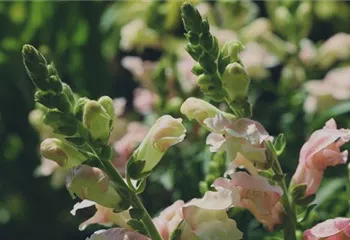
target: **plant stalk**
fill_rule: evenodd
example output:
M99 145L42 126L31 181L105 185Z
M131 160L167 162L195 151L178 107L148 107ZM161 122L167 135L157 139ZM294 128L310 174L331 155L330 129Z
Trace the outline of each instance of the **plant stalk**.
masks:
M110 161L102 161L103 165L106 172L112 181L116 183L116 184L125 188L126 189L128 189L131 194L131 204L134 208L138 209L142 209L144 211L144 215L142 219L141 220L146 228L150 238L153 240L162 240L162 239L157 230L153 222L151 217L146 209L138 196L135 192L131 191L119 173Z
M283 205L286 212L285 216L284 217L285 221L283 226L284 238L286 240L297 240L296 233L296 216L295 209L292 202L289 197L289 194L287 186L285 179L283 176L282 180L278 181L278 183L283 190L283 195L281 201L282 205ZM276 156L276 158L273 165L273 169L277 175L283 175L283 172L279 161Z

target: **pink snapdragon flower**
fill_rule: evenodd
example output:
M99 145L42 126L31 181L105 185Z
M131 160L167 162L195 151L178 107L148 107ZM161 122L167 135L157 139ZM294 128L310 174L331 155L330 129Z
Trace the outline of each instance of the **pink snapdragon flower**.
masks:
M133 93L134 97L133 104L137 112L138 112L143 115L145 115L149 114L153 111L153 107L155 103L158 99L158 97L155 93L150 91L150 90L143 88L136 88Z
M87 240L150 240L150 239L143 235L134 231L129 230L121 228L113 228L111 229L105 230L101 230L94 233L91 237L86 239Z
M275 225L282 222L281 215L283 212L283 208L279 201L284 191L278 186L272 186L267 179L259 175L251 175L245 172L236 172L229 175L231 179L221 178L216 179L213 185L219 192L223 189L231 191L233 196L235 196L232 203L234 206L248 209L256 218L260 222L267 226L270 231L272 231Z
M328 120L323 128L316 131L312 134L307 142L301 148L298 167L292 179L294 184L307 184L306 196L315 194L322 180L323 174L327 167L347 163L348 151L340 152L340 147L350 140L350 129L338 129L334 119Z
M210 146L210 151L215 152L224 150L227 151L229 159L233 162L236 158L238 153L240 153L247 159L253 163L258 169L263 169L267 166L266 147L265 141L272 139L262 125L255 121L246 118L234 119L229 119L220 113L213 118L208 118L203 121L212 132L208 136L206 141Z
M114 162L114 164L117 168L119 170L122 172L124 171L126 163L133 152L139 144L145 137L149 129L149 127L138 122L130 122L127 127L127 131L125 135L114 144L114 149L118 155L117 156Z
M350 59L350 34L349 34L341 32L334 35L322 44L320 48L319 47L318 58L319 65L323 68L326 68L330 66L334 63L339 60L346 60Z
M310 229L306 230L303 234L303 240L349 240L350 238L350 219L348 218L344 218L338 217L340 218L330 219L316 225Z
M329 71L323 80L313 80L309 81L305 84L305 88L309 95L305 102L304 108L306 112L311 113L324 110L333 106L337 103L343 101L350 99L350 67L341 67Z
M162 211L159 216L154 218L153 221L162 238L166 240L170 237L172 232L176 229L179 224L183 219L182 206L183 208L184 202L181 200L179 200L173 203L173 204Z
M124 228L129 229L131 229L129 225L127 223L131 218L128 211L127 210L122 212L118 213L113 212L113 209L102 206L92 201L88 200L83 200L83 201L76 203L71 211L71 213L74 217L76 215L76 211L82 209L87 208L93 206L95 206L96 210L95 214L90 218L79 225L79 230L81 231L85 229L90 225L93 224L99 224L104 226L108 226L117 225Z

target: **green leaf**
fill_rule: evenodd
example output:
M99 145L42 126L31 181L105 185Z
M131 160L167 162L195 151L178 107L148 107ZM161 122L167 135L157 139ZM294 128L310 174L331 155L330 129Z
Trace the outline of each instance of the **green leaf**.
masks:
M67 137L64 139L71 143L75 145L76 146L80 146L84 145L85 141L85 139L81 137Z
M277 154L279 156L283 153L286 146L286 141L285 137L283 133L282 133L280 134L279 134L274 143L274 147Z
M130 210L129 208L129 213L131 217L131 218L135 219L139 219L138 220L143 218L145 214L144 210L142 209L135 208L131 208Z
M291 190L291 194L294 202L295 202L303 198L304 198L307 186L306 184L297 184L299 185L294 185Z
M314 194L295 200L295 203L299 205L307 205L314 201L316 197L316 195Z
M146 161L144 160L134 160L132 159L128 162L127 167L127 173L130 178L134 179L138 179L142 178L142 170L143 170L146 163Z
M300 212L302 213L297 214L297 222L300 223L307 219L310 213L317 205L318 204L312 204L308 206L307 207L304 211Z

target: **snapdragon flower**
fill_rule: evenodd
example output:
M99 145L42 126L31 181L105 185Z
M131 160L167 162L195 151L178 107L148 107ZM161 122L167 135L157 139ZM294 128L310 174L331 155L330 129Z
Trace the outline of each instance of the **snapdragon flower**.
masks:
M310 229L306 230L303 234L303 240L349 240L350 238L350 219L348 218L343 218L339 217L334 219L330 219L316 225Z
M182 141L185 136L186 130L182 124L182 119L180 118L176 119L169 115L164 115L158 119L152 127L148 132L146 136L139 146L135 151L132 158L128 163L127 169L130 177L135 179L142 178L142 174L148 174L158 163L169 147L174 145Z
M324 172L327 167L346 163L348 156L348 150L341 152L340 149L344 144L350 140L350 129L338 129L334 119L328 120L323 128L315 131L310 137L308 141L302 146L300 153L298 167L292 179L294 184L306 184L307 187L305 195L307 196L316 193L323 177Z
M103 206L114 209L120 209L125 210L123 204L123 198L116 190L116 186L110 181L108 176L104 172L98 168L92 167L85 165L81 165L76 168L72 170L71 174L67 177L67 188L72 195L77 195L81 199L85 199L93 201Z
M304 106L304 110L308 113L312 113L319 112L323 110L327 109L335 105L340 102L350 99L350 67L341 67L329 71L323 80L312 80L305 83L305 88L309 95L306 100Z
M123 240L149 240L149 238L138 233L137 232L121 228L111 228L113 229L99 231L95 232L91 237L86 239L87 240L114 240L118 239Z
M116 225L123 228L127 229L131 229L131 228L127 223L131 218L128 211L123 211L119 213L114 213L113 209L102 206L93 201L87 200L83 200L83 201L76 203L71 211L71 213L74 217L76 215L76 211L82 209L90 207L95 206L96 210L95 214L90 218L85 221L79 225L79 230L85 230L89 225L94 224L99 224L105 226L109 226Z
M204 123L213 132L208 135L206 142L210 145L210 152L224 151L223 150L227 151L229 160L233 161L241 158L237 158L237 154L240 153L256 167L259 169L265 169L268 165L267 150L265 141L272 139L262 125L255 121L246 118L234 119L229 119L219 113L214 117L205 119Z
M341 32L334 35L322 44L320 48L319 49L317 58L319 64L322 68L326 68L330 66L334 63L339 60L346 60L350 59L350 34L345 33Z

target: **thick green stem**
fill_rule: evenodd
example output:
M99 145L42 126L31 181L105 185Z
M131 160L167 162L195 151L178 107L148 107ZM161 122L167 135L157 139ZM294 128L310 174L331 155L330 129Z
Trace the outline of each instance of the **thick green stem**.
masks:
M292 202L289 198L289 194L285 179L283 176L282 180L278 181L278 183L281 187L283 190L282 203L286 212L284 219L283 229L284 231L284 239L287 240L296 240L296 216L295 209ZM280 164L278 159L276 158L273 165L273 169L277 175L283 175L283 172Z
M143 210L144 214L143 218L141 219L143 223L146 228L150 238L153 240L162 240L162 239L157 230L153 222L151 217L146 209L138 196L135 192L129 190L131 194L131 204L134 208ZM125 188L125 189L129 189L127 185L121 176L110 161L103 161L103 165L106 172L112 181L113 181L118 185Z

